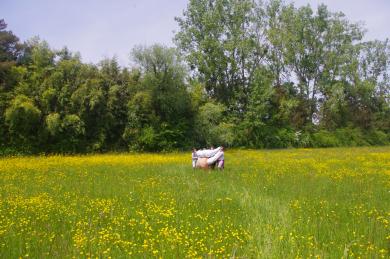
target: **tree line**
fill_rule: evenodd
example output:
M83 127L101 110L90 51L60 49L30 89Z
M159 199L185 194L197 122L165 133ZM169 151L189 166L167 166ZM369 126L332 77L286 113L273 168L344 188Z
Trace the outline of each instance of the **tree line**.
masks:
M175 49L158 44L150 46L137 46L131 51L132 67L121 67L115 58L105 59L97 64L83 63L79 54L70 52L66 47L55 51L45 42L36 37L22 43L8 28L4 20L0 20L0 119L1 153L19 152L28 153L46 152L55 153L95 152L132 150L144 151L181 150L194 146L217 145L258 148L351 146L362 145L382 145L390 143L390 46L388 40L364 41L365 28L360 24L350 22L342 13L332 12L323 4L314 10L309 6L298 7L276 0L261 2L249 0L190 0L182 15L175 18L180 28L174 37Z

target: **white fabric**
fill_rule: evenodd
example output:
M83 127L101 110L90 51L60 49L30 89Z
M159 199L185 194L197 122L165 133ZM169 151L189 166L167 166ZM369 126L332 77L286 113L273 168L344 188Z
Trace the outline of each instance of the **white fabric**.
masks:
M200 150L196 152L197 157L202 158L200 157L204 157L208 158L212 157L218 152L221 150L221 147L219 147L215 149L204 150Z
M210 165L214 163L218 160L224 160L224 152L222 151L218 151L215 155L209 158L208 157L207 164Z

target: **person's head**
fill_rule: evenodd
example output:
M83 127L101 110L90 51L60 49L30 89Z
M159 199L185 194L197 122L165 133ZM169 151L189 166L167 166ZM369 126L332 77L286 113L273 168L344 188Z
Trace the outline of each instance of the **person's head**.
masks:
M224 151L225 147L224 149L224 146L221 146L221 151Z
M192 150L194 152L196 152L197 151L195 147L193 147Z
M214 146L212 145L211 144L210 149L214 149Z

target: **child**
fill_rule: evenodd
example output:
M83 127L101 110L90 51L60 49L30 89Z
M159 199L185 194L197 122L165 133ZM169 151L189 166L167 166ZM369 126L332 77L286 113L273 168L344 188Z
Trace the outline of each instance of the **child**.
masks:
M219 157L216 163L218 169L222 170L223 168L224 170L224 147L222 147L220 152L222 153Z
M192 166L195 170L196 166L196 165L198 158L197 153L195 152L197 152L195 148L193 148L192 157Z
M217 168L221 170L224 169L224 159L223 158L217 161Z
M210 157L209 157L207 161L208 165L217 165L218 169L223 169L224 167L224 149L222 146L217 149L214 149L218 151Z

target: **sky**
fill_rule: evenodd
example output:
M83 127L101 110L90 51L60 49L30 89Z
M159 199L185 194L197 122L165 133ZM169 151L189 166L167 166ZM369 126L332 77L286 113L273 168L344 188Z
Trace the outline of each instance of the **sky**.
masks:
M148 45L159 43L169 46L173 46L172 38L178 29L174 17L181 16L189 0L69 0L0 0L0 19L4 18L8 26L7 30L11 30L23 41L27 40L34 36L38 36L42 39L47 41L52 48L59 49L66 46L73 52L79 51L83 61L96 63L105 58L117 57L119 63L123 66L129 65L131 49L137 45ZM366 40L378 39L383 40L390 37L390 0L295 0L295 5L300 6L309 4L315 9L320 2L326 4L331 11L342 11L351 22L364 22L367 31Z

